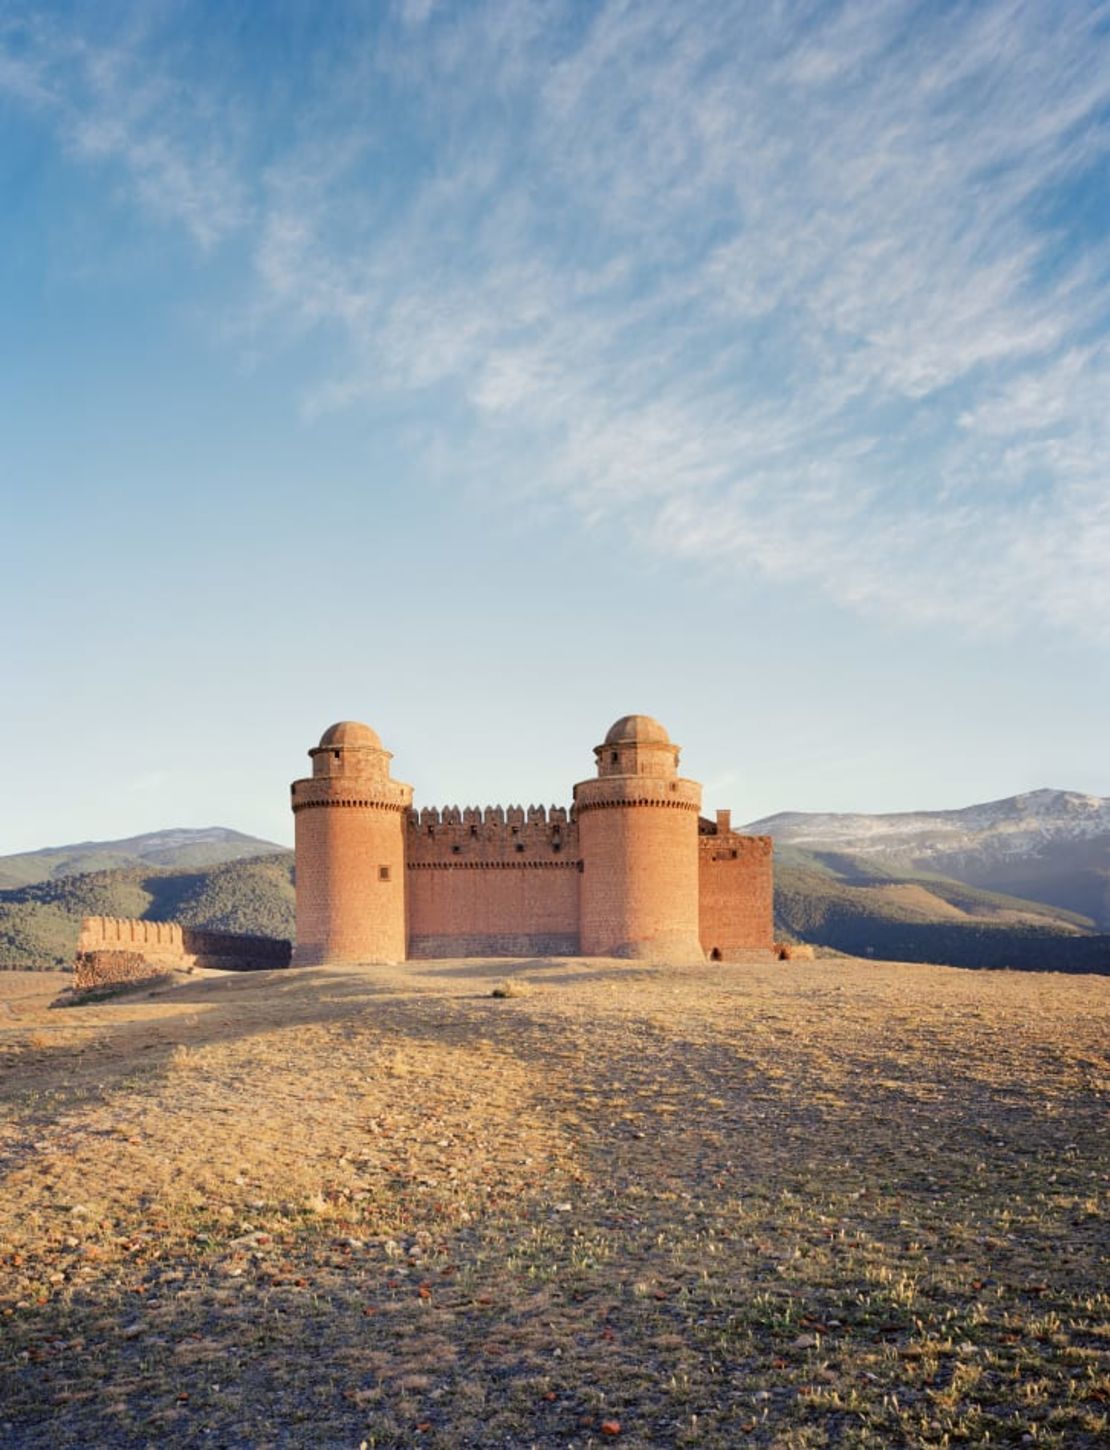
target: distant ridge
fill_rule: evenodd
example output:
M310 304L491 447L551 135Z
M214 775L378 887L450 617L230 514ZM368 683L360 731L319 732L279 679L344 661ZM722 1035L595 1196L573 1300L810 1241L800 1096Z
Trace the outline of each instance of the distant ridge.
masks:
M858 863L861 868L907 875L937 874L984 889L1049 904L1091 919L1103 930L1110 929L1110 798L1062 790L1043 789L955 810L881 814L784 812L750 823L742 829L772 835L777 843L805 853L816 864Z
M111 841L89 841L0 857L0 890L9 890L41 882L100 871L143 866L158 868L205 867L288 849L277 844L223 827L214 826L206 828L173 828Z
M167 868L136 866L63 876L0 892L0 968L44 969L65 967L72 961L82 917L89 915L176 921L186 926L291 939L294 927L293 852L279 849L265 854L203 867Z

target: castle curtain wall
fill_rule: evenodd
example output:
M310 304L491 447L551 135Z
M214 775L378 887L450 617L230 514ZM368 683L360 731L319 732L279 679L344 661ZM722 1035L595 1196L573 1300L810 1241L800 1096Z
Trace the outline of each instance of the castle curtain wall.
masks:
M448 808L443 811L426 810L411 818L406 840L406 886L410 957L573 955L579 951L579 870L576 828L567 822L567 811L532 808L527 814L519 808L458 811Z
M717 953L722 961L755 950L770 950L773 945L773 883L771 838L727 833L700 836L699 841L699 926L701 946L707 956Z

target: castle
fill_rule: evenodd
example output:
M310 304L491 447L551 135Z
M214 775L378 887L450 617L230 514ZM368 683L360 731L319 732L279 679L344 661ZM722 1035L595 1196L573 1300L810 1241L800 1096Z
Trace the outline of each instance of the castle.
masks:
M574 786L571 810L561 807L412 808L412 787L390 777L390 754L370 726L350 721L332 725L310 752L313 774L292 784L296 864L296 936L293 965L477 956L583 955L683 961L724 960L772 949L772 840L732 832L728 811L717 811L715 821L701 816L701 785L678 775L679 750L660 723L643 714L619 718L596 749L597 775Z

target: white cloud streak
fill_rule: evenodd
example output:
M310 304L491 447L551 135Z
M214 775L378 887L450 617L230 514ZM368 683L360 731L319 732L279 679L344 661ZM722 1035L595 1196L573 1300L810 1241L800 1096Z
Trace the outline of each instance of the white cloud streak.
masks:
M822 4L611 3L594 8L501 4L443 7L407 0L390 23L366 22L342 53L310 57L328 80L279 154L253 169L238 139L242 98L190 91L150 36L94 51L75 37L39 30L19 58L0 49L0 90L53 119L74 153L123 168L144 206L184 226L202 248L241 233L254 256L253 327L328 328L343 342L343 368L306 382L303 409L310 420L392 390L464 407L472 423L454 458L461 478L482 477L510 496L565 500L587 526L616 526L663 556L813 587L848 608L1003 632L1041 621L1084 634L1110 633L1110 369L1105 340L1110 292L1108 247L1075 203L1109 174L1110 10L1105 3Z

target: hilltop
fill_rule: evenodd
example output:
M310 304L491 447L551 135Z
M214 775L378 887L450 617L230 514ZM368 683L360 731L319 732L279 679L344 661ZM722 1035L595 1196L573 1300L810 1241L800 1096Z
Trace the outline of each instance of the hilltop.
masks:
M0 1208L0 1441L30 1450L67 1445L496 1446L739 1446L1049 1444L1094 1450L1106 1428L1104 1234L1098 1192L1106 1167L1106 981L841 960L682 969L569 959L220 975L95 1006L49 1010L54 984L19 974L0 976L0 1149L10 1167ZM515 996L490 996L506 977Z
M91 841L0 856L0 890L8 890L65 877L138 867L181 870L192 867L209 867L226 862L286 850L279 845L223 827L173 828L112 841Z

